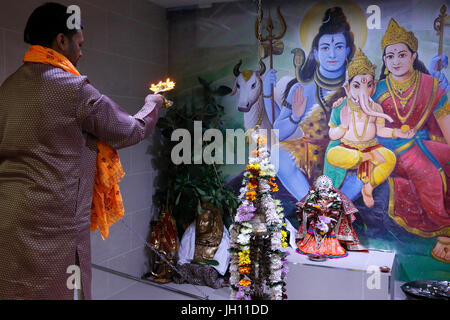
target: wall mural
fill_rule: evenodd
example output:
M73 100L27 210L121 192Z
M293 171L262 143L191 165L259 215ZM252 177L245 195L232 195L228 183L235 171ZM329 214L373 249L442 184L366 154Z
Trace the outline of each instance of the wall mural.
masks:
M191 98L191 93L197 90L198 76L233 88L233 92L221 102L226 108L225 124L227 128L250 130L258 128L278 129L280 143L271 146L278 158L277 182L281 189L277 196L283 201L285 212L294 226L298 227L294 204L305 196L314 180L324 174L330 177L334 185L352 200L359 211L353 226L362 244L368 248L396 250L400 266L397 277L403 281L421 279L448 280L450 276L450 146L450 104L447 98L450 75L447 67L450 48L450 26L440 35L436 33L434 22L439 15L444 1L345 1L267 1L262 1L264 16L260 25L255 23L258 19L258 8L255 2L247 1L216 5L211 8L170 13L172 50L170 54L171 76L178 81L176 104ZM232 186L238 189L242 181L243 164L222 166ZM267 36L269 30L264 28L271 21L274 33L283 37L273 41L273 47L258 42L257 37Z

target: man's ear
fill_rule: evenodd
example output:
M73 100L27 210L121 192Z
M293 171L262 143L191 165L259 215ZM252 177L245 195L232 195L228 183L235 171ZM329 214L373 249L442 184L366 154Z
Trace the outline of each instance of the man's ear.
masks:
M56 46L61 52L66 52L69 48L69 39L63 33L59 33L55 38Z

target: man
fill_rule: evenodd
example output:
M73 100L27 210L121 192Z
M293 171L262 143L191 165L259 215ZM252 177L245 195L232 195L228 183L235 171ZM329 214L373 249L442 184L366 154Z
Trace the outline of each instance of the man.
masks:
M31 46L24 59L25 63L0 86L0 299L73 299L74 293L68 284L70 266L80 265L82 291L85 299L91 299L90 219L94 185L94 176L99 174L96 166L97 152L100 160L110 161L121 170L116 150L138 143L148 136L158 120L158 110L164 101L161 95L149 95L145 100L145 105L136 115L131 116L110 99L97 91L84 76L79 76L75 67L82 54L83 30L68 30L66 7L55 3L48 3L34 10L27 23L24 38ZM100 149L100 140L104 149ZM107 166L106 171L113 168Z

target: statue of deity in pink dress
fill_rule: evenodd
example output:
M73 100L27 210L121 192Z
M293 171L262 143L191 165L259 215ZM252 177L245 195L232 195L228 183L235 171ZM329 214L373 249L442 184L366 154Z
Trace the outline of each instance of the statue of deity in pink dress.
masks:
M360 244L359 240L352 226L355 216L358 211L351 201L340 191L333 187L331 179L326 176L319 176L308 193L297 205L298 209L297 214L300 220L300 225L297 235L297 252L301 254L325 257L328 258L341 258L348 255L347 250L354 251L363 251L367 252L367 248Z

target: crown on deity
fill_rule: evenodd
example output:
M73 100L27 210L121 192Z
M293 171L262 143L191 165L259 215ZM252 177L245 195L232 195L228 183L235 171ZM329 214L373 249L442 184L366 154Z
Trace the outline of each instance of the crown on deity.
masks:
M373 76L375 75L375 67L365 55L359 47L355 55L352 60L348 65L347 70L347 79L351 79L357 75L369 74Z
M381 44L383 53L387 46L398 43L404 43L408 45L415 53L418 48L418 41L413 32L409 32L404 28L398 25L398 23L391 17L388 27L384 36L383 36Z
M331 189L333 186L331 178L327 177L329 176L322 175L317 178L314 184L315 188L320 189Z

